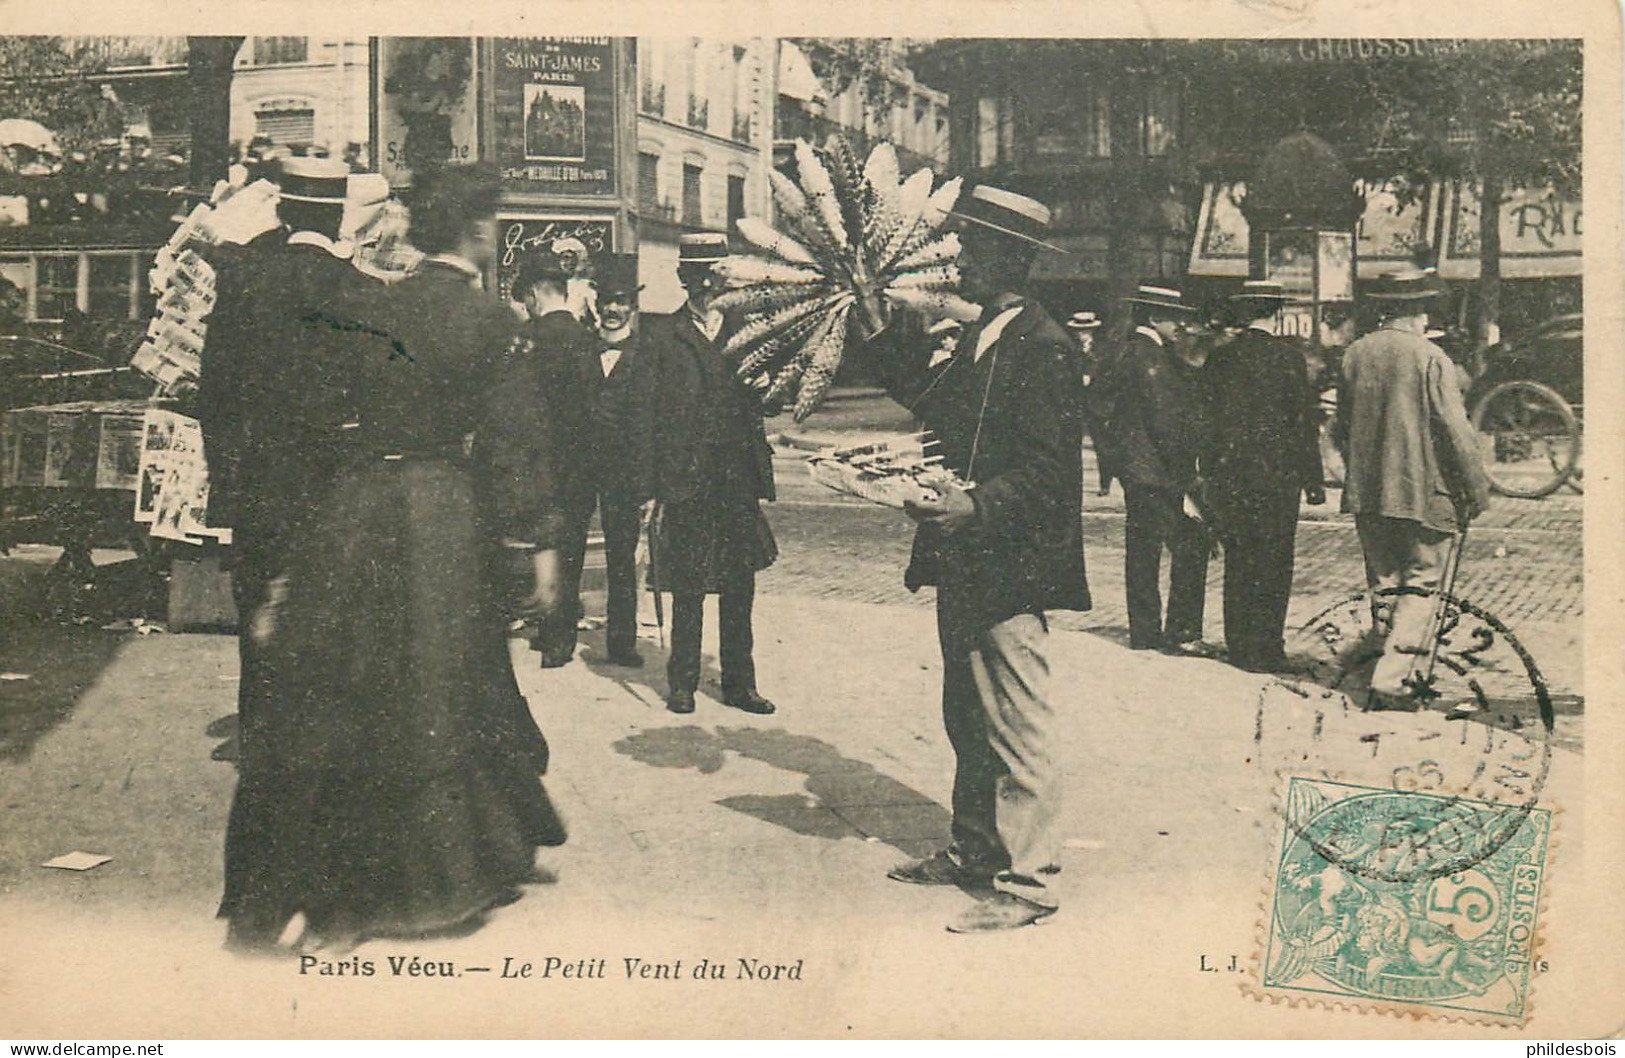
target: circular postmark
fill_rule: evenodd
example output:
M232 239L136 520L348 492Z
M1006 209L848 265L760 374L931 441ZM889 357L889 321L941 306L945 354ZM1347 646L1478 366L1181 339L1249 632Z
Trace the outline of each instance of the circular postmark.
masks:
M1517 838L1550 777L1555 719L1548 685L1531 655L1504 622L1464 599L1416 588L1401 588L1377 593L1355 592L1320 611L1294 631L1291 645L1312 662L1307 682L1274 681L1261 692L1255 735L1261 757L1291 775L1350 781L1417 796L1411 800L1387 800L1369 811L1350 808L1326 817L1315 803L1289 794L1283 807L1290 839L1329 865L1366 884L1426 884L1470 871ZM1379 623L1398 606L1419 603L1432 614L1426 646L1405 657L1387 656ZM1396 662L1406 670L1400 694L1379 695L1370 690L1373 669Z

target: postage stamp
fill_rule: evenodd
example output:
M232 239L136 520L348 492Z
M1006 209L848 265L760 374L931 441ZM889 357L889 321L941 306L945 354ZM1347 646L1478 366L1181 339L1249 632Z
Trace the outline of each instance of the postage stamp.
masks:
M1521 1024L1528 1017L1531 974L1535 966L1551 820L1550 810L1412 790L1396 790L1293 776L1288 779L1279 847L1268 892L1267 924L1259 955L1256 988L1261 996L1419 1016L1456 1017L1493 1024Z

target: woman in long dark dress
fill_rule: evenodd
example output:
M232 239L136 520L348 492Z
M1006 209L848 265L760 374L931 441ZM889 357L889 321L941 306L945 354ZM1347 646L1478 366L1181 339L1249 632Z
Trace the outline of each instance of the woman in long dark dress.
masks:
M314 944L344 945L369 936L423 935L468 925L534 877L535 848L562 843L565 832L540 782L549 751L515 682L496 584L491 521L464 452L467 434L484 430L483 445L504 443L484 413L517 329L508 308L472 286L494 250L495 181L490 173L451 169L418 182L412 242L429 256L417 273L392 287L377 286L353 306L353 317L328 322L356 336L343 372L350 412L342 468L331 483L311 482L314 515L290 551L284 592L264 639L270 705L243 736L244 754L226 844L226 886L220 914L231 920L231 941L246 947L271 946L293 916L304 914Z

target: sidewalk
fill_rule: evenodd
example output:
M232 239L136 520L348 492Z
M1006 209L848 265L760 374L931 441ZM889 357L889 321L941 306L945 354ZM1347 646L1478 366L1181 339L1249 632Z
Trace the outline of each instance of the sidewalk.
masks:
M227 636L125 636L65 719L0 764L8 837L0 851L0 885L11 958L5 1000L19 1036L96 1023L104 1036L404 1034L431 1030L459 1035L1022 1034L1179 1034L1183 1024L1242 1017L1252 1033L1362 1034L1372 1027L1354 1015L1259 1006L1237 993L1238 975L1197 969L1251 959L1269 867L1278 767L1325 769L1380 786L1403 761L1470 752L1464 726L1433 713L1349 713L1332 697L1204 661L1133 652L1082 632L1052 634L1052 668L1068 782L1060 914L1043 927L986 937L953 937L942 928L971 898L887 881L886 867L945 841L952 760L940 723L938 654L930 610L767 595L756 608L761 689L779 703L779 714L759 719L720 706L710 670L695 715L680 718L663 710L663 657L648 638L642 671L600 666L601 634L589 634L571 666L547 672L516 642L520 679L555 753L548 785L572 827L569 844L539 856L558 881L532 888L471 937L430 942L368 942L355 954L379 967L371 980L302 977L294 964L235 959L219 950L224 927L213 919L232 766L209 759L235 703L236 643ZM390 954L500 968L506 958L560 966L604 958L605 978L501 981L492 973L429 985L390 976ZM1559 750L1547 794L1580 834L1579 755ZM39 869L42 860L75 849L112 854L114 861L84 874ZM741 959L796 968L796 979L738 980ZM626 958L680 966L676 979L626 979ZM726 966L726 981L693 980L700 958ZM1167 990L1168 1006L1147 1008L1147 986ZM714 657L714 611L709 611L706 650Z

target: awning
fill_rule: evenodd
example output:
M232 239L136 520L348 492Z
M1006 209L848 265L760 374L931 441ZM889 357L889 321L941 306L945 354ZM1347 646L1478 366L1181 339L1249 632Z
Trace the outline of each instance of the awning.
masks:
M779 44L778 83L777 90L780 95L806 102L816 101L824 97L824 88L805 55L794 43L781 40Z
M1560 198L1549 189L1531 191L1518 189L1510 193L1501 208L1500 225L1501 246L1500 275L1509 279L1580 276L1582 272L1582 209L1579 201ZM1476 279L1479 274L1479 195L1476 186L1455 185L1447 193L1449 225L1442 234L1439 273L1446 279Z
M1357 229L1358 278L1365 281L1413 263L1417 248L1436 248L1440 276L1450 279L1478 278L1478 198L1476 188L1434 183L1419 200L1402 205L1388 181L1361 183L1366 205ZM1501 209L1502 276L1514 279L1581 275L1581 210L1579 202L1559 198L1549 190L1513 192ZM1245 195L1244 183L1206 184L1188 271L1191 275L1245 278L1248 274L1249 225L1238 204Z
M1358 185L1366 203L1356 234L1359 279L1369 279L1412 263L1412 257L1418 247L1432 244L1439 188L1431 187L1419 200L1402 206L1392 187L1383 181ZM1188 271L1193 275L1247 278L1250 228L1239 206L1247 191L1244 182L1206 184Z

